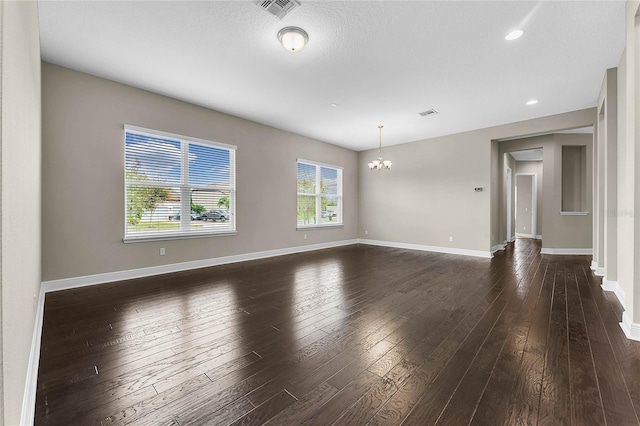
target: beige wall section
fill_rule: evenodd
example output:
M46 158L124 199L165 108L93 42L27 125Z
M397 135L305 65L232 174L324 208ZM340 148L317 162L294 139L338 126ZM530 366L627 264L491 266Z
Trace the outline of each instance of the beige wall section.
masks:
M471 133L463 133L430 140L386 147L383 151L384 157L393 161L394 167L389 171L370 171L366 163L377 156L377 151L365 151L360 153L359 167L360 209L360 237L376 240L483 251L489 252L490 228L490 143L482 143ZM474 187L483 187L485 191L475 192ZM454 236L454 242L449 241L450 236Z
M352 151L145 91L50 64L43 63L43 280L60 279L276 249L357 238L356 224L358 215L357 184L357 153ZM127 244L122 243L124 228L124 154L123 127L124 123L152 129L237 145L237 236L228 236ZM301 158L344 167L344 227L296 231L296 158ZM166 256L159 256L159 247L166 247Z
M625 315L633 323L640 324L640 148L640 84L640 21L638 17L640 1L628 1L626 13L626 46L617 70L617 134L618 138L617 155L617 238L617 282L624 294Z
M500 220L500 168L504 162L499 156L497 140L593 125L595 118L595 107L583 110L535 119L399 145L384 147L384 157L394 161L394 168L387 173L369 171L366 163L377 156L376 149L359 152L359 196L360 204L359 237L385 241L485 251L503 242L506 236L506 224ZM474 192L474 187L484 187L484 192ZM449 243L448 236L454 236L454 241Z
M492 140L490 143L491 150L490 167L491 167L490 176L491 181L490 188L490 239L491 251L501 246L502 242L498 240L499 231L498 227L500 222L499 217L499 211L498 211L500 204L499 191L494 189L499 187L500 183L499 156L499 144L497 140Z
M561 157L563 145L582 145L587 146L587 164L592 164L592 154L593 138L591 134L551 134L547 135L500 142L500 156L507 152L538 148L543 148L543 173L544 177L542 188L542 227L546 232L543 236L542 243L543 248L550 249L587 249L592 247L592 212L585 216L561 216ZM592 199L592 173L589 167L587 173L587 196L586 205L591 207ZM506 215L501 217L501 222L506 223ZM502 195L503 200L506 195Z
M629 135L627 125L629 118L627 111L634 106L628 104L635 98L628 89L629 85L627 78L627 51L625 50L618 68L618 131L617 174L618 185L617 194L617 281L624 292L628 301L632 301L635 293L634 288L634 260L633 256L634 250L634 190L635 184L634 157L636 149L633 134ZM633 303L626 303L625 307L629 316L634 311Z
M610 281L617 281L617 170L617 147L618 143L617 136L617 68L607 70L598 102L599 108L599 117L603 116L603 123L599 119L597 127L604 124L603 132L605 138L597 141L599 152L603 152L604 173L603 180L605 189L603 198L604 208L603 222L605 239L604 244L604 265L605 271L605 278ZM599 148L602 143L602 149Z
M543 235L542 217L543 207L543 196L542 191L544 182L543 165L543 161L516 161L516 172L519 173L536 174L537 200L537 214L536 231L537 235Z
M517 196L515 206L516 204L516 233L521 234L529 235L535 238L535 234L532 234L533 230L533 185L534 177L530 175L521 174L516 176L516 182Z
M627 135L632 135L635 143L635 150L634 157L635 165L634 170L635 174L634 179L635 183L634 194L635 213L634 218L634 257L633 261L634 269L634 283L633 296L634 306L632 318L635 323L640 323L640 9L637 1L630 1L627 5L627 20L628 24L627 33L627 39L633 39L629 49L633 52L632 58L628 58L628 64L633 61L632 76L631 80L627 80L628 88L633 94L633 105L628 116L627 129ZM633 84L629 83L633 80Z
M1 229L2 339L2 360L4 425L19 425L35 319L35 297L40 292L40 243L41 186L40 161L41 155L40 132L40 53L37 2L2 2L2 59L1 78L2 82L1 197L2 202Z
M504 163L501 176L502 188L501 193L505 196L501 198L500 211L504 221L502 221L505 234L504 242L512 241L516 232L516 212L515 208L516 192L516 162L513 156L508 153L503 153L502 156ZM508 170L511 170L510 204L507 202L508 198L507 177ZM511 226L507 228L507 218L510 209ZM506 233L509 228L511 232L511 235L507 235Z

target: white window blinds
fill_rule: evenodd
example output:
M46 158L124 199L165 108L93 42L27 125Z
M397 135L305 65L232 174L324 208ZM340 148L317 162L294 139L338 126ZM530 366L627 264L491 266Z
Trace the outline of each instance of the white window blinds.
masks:
M235 147L218 143L129 126L125 127L125 241L189 237L230 233L235 232Z

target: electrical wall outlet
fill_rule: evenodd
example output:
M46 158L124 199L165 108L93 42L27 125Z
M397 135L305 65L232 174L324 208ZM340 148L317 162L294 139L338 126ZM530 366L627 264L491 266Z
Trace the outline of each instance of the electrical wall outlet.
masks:
M450 236L449 239L450 242L453 242L454 241L454 237L452 236Z
M368 230L365 230L365 235L368 235Z
M162 256L164 256L166 252L164 247L162 248L160 248L159 253Z
M306 240L307 240L307 234L303 234L303 239Z

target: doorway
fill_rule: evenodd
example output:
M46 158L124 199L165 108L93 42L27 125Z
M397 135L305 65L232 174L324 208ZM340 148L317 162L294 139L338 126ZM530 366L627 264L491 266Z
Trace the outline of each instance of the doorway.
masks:
M516 227L516 237L533 238L537 238L537 189L536 174L530 173L516 173L516 198L515 202L516 206L516 215L515 219Z

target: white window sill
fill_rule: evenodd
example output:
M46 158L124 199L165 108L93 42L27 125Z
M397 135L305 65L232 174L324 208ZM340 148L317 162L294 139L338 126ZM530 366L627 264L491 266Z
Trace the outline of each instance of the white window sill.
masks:
M588 212L582 212L566 211L562 211L561 210L560 215L565 216L586 216L590 213Z
M297 226L296 230L322 229L320 228L337 228L344 227L343 223L331 224L309 225L305 225Z
M126 237L122 240L124 244L158 241L177 240L184 239L203 238L223 236L230 236L237 235L237 231L230 231L228 232L202 233L178 234L147 235L141 236L132 236Z

